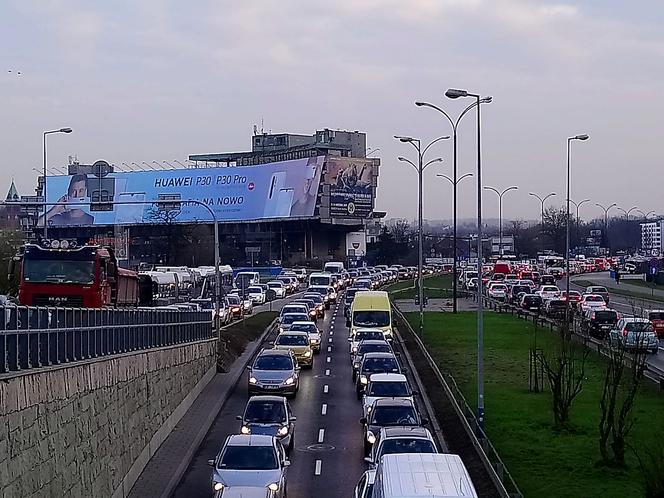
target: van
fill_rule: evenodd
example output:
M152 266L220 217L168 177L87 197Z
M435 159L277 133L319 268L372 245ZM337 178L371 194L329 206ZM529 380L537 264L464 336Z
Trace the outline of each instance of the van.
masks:
M371 498L414 498L425 497L448 498L477 498L478 496L468 473L460 457L453 454L438 454L413 453L409 454L389 454L382 457L377 469Z
M323 272L334 273L341 273L345 270L343 262L327 262L324 266Z
M377 328L382 330L386 339L391 340L393 335L391 316L391 308L389 298L387 292L383 291L358 291L355 295L352 303L349 317L346 325L351 327L351 336L360 328Z
M236 288L242 291L246 290L250 286L260 284L260 276L259 272L247 271L242 271L237 273L234 280Z
M323 272L323 273L320 272L316 273L312 273L309 277L309 286L324 286L328 287L333 285L333 281L331 273Z

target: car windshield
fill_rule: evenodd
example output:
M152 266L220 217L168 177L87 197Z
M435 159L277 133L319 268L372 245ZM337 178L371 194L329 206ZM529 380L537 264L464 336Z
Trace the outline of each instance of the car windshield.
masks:
M412 406L377 406L372 413L372 424L384 426L391 425L414 425L418 424L416 412Z
M279 355L263 355L258 357L255 363L253 368L259 370L293 370L293 364L291 358L287 356Z
M313 293L314 292L322 296L327 295L328 293L328 291L326 287L310 287L308 290Z
M299 313L290 313L292 314L287 314L282 317L282 323L285 324L291 324L295 321L307 321L309 317L305 314Z
M262 288L258 287L249 287L247 290L248 293L262 293Z
M594 293L608 293L607 289L604 287L591 287L591 292Z
M275 344L277 345L294 346L307 346L309 343L308 337L304 335L296 335L282 334L277 337Z
M280 401L250 401L246 409L244 416L244 421L252 423L280 423L285 421L286 415L284 403Z
M240 304L240 300L239 297L235 296L229 296L227 297L229 304L233 305L237 305Z
M267 284L269 288L275 289L279 289L283 287L283 285L282 283L278 283L274 282L275 283L269 283Z
M395 358L391 357L387 357L383 358L365 358L362 370L370 373L385 372L398 371L398 366Z
M355 311L353 314L353 321L355 326L380 327L388 326L390 323L389 311L365 310L366 311Z
M438 453L434 445L431 441L423 439L400 438L398 439L389 439L384 442L379 450L380 456L387 454L416 453Z
M331 277L329 276L311 276L310 279L310 285L327 285L331 282Z
M309 333L317 333L318 331L316 327L313 323L309 324L295 324L291 327L290 331L301 331Z
M37 283L60 283L89 284L94 282L95 272L95 265L94 261L45 260L38 260L26 259L23 268L23 277L26 282Z
M368 395L373 396L384 396L388 397L397 396L409 396L410 394L407 383L400 381L392 381L388 382L371 382L368 389Z
M321 295L314 295L309 294L305 295L306 298L311 300L315 302L313 303L320 304L323 302Z
M541 289L545 292L559 292L559 290L557 287L553 286L545 286Z
M382 331L358 331L355 335L355 341L370 340L375 340L384 339L384 335Z
M348 289L346 292L346 300L348 301L353 299L358 290L359 289L351 288L353 289Z
M228 446L221 457L218 468L222 469L243 470L269 470L278 468L278 462L275 450L272 446Z
M359 345L357 353L361 355L371 352L391 352L390 346L386 342L381 344L363 344Z
M625 327L627 331L632 332L653 332L654 330L653 324L649 322L628 322Z

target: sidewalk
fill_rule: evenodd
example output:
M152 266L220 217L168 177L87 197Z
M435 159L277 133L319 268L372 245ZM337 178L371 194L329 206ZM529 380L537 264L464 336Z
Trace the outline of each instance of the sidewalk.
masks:
M626 293L631 293L638 294L638 297L647 297L653 295L664 299L664 289L650 289L652 288L631 284L629 280L622 279L618 285L614 279L610 278L606 272L594 274L583 274L572 277L571 281L584 280L592 282L593 284L605 286L609 291L614 290Z

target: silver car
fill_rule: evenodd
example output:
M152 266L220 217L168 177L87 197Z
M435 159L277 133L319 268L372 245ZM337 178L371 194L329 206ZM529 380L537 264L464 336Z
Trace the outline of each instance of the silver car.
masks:
M259 354L252 365L247 367L249 369L248 384L248 391L250 396L257 394L278 394L295 397L299 388L299 375L300 369L293 353L289 350L264 349Z
M238 487L261 487L273 491L275 498L286 498L286 469L290 464L283 447L274 437L265 435L231 435L226 440L223 447L215 459L207 461L213 468L211 484L214 495L220 498L224 496L224 489Z
M659 344L659 340L654 330L654 326L650 320L643 318L629 317L620 319L610 332L609 337L611 346L637 351L649 351L654 354L658 354Z
M261 395L251 397L248 401L243 414L236 417L242 424L240 428L240 434L267 435L276 437L286 449L289 455L294 448L294 433L295 427L294 423L296 419L288 402L284 397L280 396Z

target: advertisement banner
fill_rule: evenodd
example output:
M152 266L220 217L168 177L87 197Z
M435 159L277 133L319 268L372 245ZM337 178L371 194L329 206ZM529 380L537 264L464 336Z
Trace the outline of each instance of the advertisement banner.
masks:
M191 200L203 203L211 209L219 221L242 221L294 217L313 217L315 209L324 156L320 156L246 167L223 167L112 173L101 170L100 174L57 176L48 176L46 190L47 202L56 204L48 208L46 215L49 226L128 225L145 224L211 222L213 218L204 206L186 201ZM112 206L102 203L113 202Z
M364 231L359 231L355 232L350 232L346 234L346 256L366 256L366 235Z
M373 174L373 161L369 159L361 159L341 157L327 157L327 170L325 182L330 185L330 217L335 218L367 218L373 210L373 188L372 184Z

